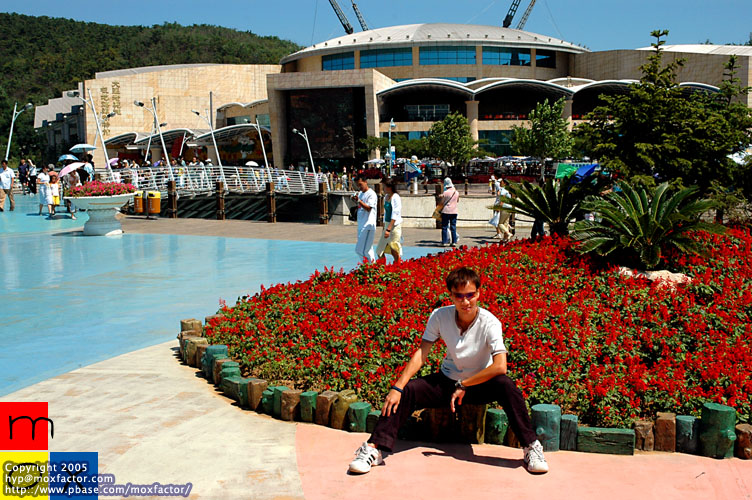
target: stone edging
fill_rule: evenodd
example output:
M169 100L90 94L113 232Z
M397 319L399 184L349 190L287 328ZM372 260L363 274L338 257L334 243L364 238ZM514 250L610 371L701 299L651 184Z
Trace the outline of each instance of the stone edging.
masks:
M731 407L715 403L704 403L701 418L659 412L655 421L649 420L636 421L632 429L587 427L578 425L578 415L562 414L559 405L535 404L531 409L532 424L545 451L563 450L610 454L633 455L635 450L691 453L714 458L752 458L752 424L736 424L736 411ZM181 329L178 335L180 359L190 366L199 369L205 378L242 407L286 421L307 422L353 432L372 432L380 412L372 409L369 403L359 401L354 390L314 392L297 390L282 386L269 386L267 381L255 378L242 378L238 362L229 359L227 345L210 345L203 335L203 326L197 318L180 321ZM400 438L438 442L455 441L470 443L504 444L514 447L520 446L509 425L508 417L502 409L467 404L459 407L457 414L452 414L449 409L428 409L416 412L400 434ZM207 324L213 316L205 318Z

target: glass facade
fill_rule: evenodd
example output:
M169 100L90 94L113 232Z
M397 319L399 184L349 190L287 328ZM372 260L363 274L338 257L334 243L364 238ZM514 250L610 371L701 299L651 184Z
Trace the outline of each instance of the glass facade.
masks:
M398 48L395 49L364 50L360 52L360 68L371 68L395 66L412 66L412 48Z
M476 78L474 77L440 77L441 79L453 81L463 83L468 83L476 80Z
M450 104L422 104L420 105L406 105L405 109L407 113L407 117L408 121L438 121L444 119L450 112Z
M333 70L343 70L354 69L354 52L348 52L345 53L322 56L322 71Z
M511 145L511 139L513 135L513 131L509 130L480 130L479 132L480 148L486 151L491 152L499 156L509 155L512 154Z
M497 47L483 46L483 65L498 65L521 66L531 66L531 53L530 49L521 49L501 47Z
M556 54L554 51L538 49L536 52L536 66L539 67L552 68L556 68Z
M438 46L434 47L420 47L420 65L476 65L476 49L472 46Z

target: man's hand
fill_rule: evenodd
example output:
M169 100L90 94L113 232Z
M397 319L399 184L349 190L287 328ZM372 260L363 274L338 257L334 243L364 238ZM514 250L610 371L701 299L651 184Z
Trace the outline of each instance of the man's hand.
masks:
M396 411L401 399L401 393L393 389L391 389L387 395L385 401L384 406L382 410L382 415L387 417Z
M460 406L464 397L466 390L457 388L454 392L451 399L450 404L451 411L454 413L455 411L455 401L457 401L457 405Z

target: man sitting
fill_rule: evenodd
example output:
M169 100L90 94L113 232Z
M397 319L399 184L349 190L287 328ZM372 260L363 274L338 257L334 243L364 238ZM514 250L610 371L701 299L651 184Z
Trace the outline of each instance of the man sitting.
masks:
M446 285L451 294L453 305L435 309L430 316L420 345L387 395L381 414L369 440L356 451L356 458L349 464L349 471L355 473L368 473L372 466L383 463L382 450L391 451L400 428L416 409L450 407L452 411L461 403L482 404L497 401L501 403L509 418L511 428L524 448L524 464L529 472L544 473L548 471L541 444L536 438L522 393L507 375L506 350L503 340L501 323L492 313L478 306L481 283L478 273L468 268L457 268L446 277ZM446 356L439 372L413 379L425 362L433 345L440 337L446 343Z

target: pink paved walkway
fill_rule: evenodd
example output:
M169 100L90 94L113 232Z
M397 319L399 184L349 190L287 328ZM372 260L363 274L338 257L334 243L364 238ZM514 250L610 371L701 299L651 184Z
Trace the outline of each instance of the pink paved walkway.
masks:
M347 433L309 424L298 424L296 439L298 467L306 500L393 499L449 499L453 500L472 499L512 498L516 500L565 498L580 499L592 498L613 500L628 499L703 499L728 499L739 500L752 498L752 462L737 459L717 460L682 454L658 453L644 453L633 456L621 456L566 452L546 453L551 470L547 475L533 476L523 468L521 449L490 445L434 445L425 443L399 442L399 451L387 457L384 466L375 467L369 474L362 476L347 475L347 466L355 450L368 435Z

